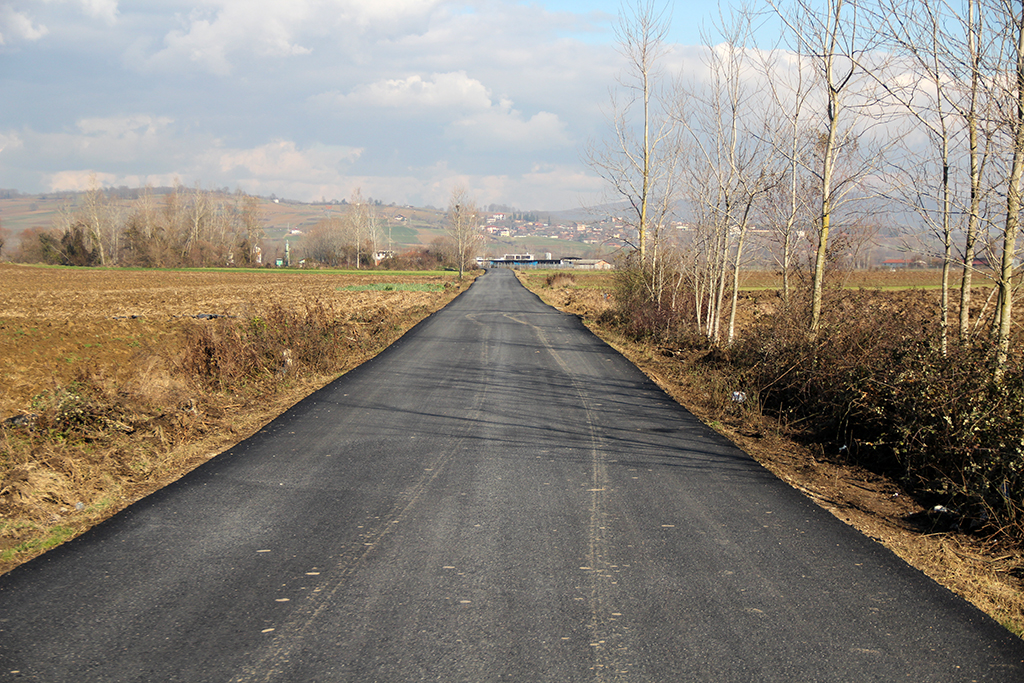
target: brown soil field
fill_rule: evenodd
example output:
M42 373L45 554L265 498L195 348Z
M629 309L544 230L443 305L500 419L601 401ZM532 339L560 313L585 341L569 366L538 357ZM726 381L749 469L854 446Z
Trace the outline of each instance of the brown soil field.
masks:
M417 322L446 304L472 281L457 284L452 273L397 274L388 272L210 271L169 271L56 268L0 264L0 423L0 569L1 573L76 534L173 480L252 433L306 395L382 350ZM214 392L182 371L188 335L281 309L300 312L318 305L346 330L340 363L329 374L312 372L282 364L282 373L270 380ZM43 429L12 425L12 417L75 410L99 416L86 428L46 436ZM380 284L428 285L436 291L344 291L345 287Z
M733 387L722 385L722 379L695 367L693 360L703 354L686 355L631 341L596 321L613 303L614 274L575 273L572 280L546 285L547 272L519 273L520 280L547 303L579 317L595 333L628 358L685 408L728 438L772 472L843 521L882 544L950 590L966 598L1015 633L1024 636L1024 549L1012 548L961 531L925 532L906 518L925 509L894 481L847 461L821 444L809 443L790 430L763 415L737 409L729 398ZM940 282L937 271L870 272L852 273L846 286L873 289L895 288L899 291L879 291L887 304L904 311L922 306L938 315L940 292L932 288ZM756 290L740 297L739 329L759 315L771 315L777 302L778 277L765 273L751 273L746 284ZM972 316L983 310L991 285L980 278L972 305Z
M173 354L180 344L184 324L195 324L198 315L245 318L276 304L293 310L315 301L335 306L349 314L382 305L403 310L434 306L444 297L434 292L378 292L338 291L341 287L380 283L442 283L452 278L441 275L398 275L369 271L365 274L280 271L169 271L48 268L0 264L0 418L30 410L31 398L54 383L65 384L85 369L117 376L133 373L147 357Z

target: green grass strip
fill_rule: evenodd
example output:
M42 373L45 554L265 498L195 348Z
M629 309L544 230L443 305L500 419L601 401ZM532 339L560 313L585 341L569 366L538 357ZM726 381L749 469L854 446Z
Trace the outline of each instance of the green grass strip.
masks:
M373 283L375 284L353 285L335 288L339 291L409 291L432 292L439 292L444 290L444 285L435 283Z
M26 541L12 548L5 550L0 554L0 558L4 561L9 561L20 553L38 550L47 550L60 544L71 538L75 535L75 531L69 527L59 526L54 526L45 537L37 539Z

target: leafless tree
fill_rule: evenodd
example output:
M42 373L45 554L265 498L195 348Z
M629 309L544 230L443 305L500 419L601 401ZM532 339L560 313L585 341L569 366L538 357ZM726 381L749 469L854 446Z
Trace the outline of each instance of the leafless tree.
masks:
M764 225L772 231L777 247L775 257L782 273L783 283L783 304L787 309L791 303L792 279L799 234L799 224L808 225L810 208L808 186L810 177L806 170L812 157L813 136L808 134L808 120L813 104L809 61L803 56L799 39L791 35L787 50L779 44L755 52L758 67L771 96L771 113L766 133L773 152L782 162L780 182L771 190L763 206ZM796 29L796 35L804 33L801 24L803 17L797 14L791 17L791 29Z
M962 341L969 336L972 275L986 192L983 179L993 140L992 118L984 113L991 96L987 91L992 80L984 71L982 41L991 41L978 0L966 0L966 8L928 0L880 0L876 22L883 27L890 47L899 57L900 76L879 78L878 82L928 135L931 141L930 150L908 149L907 159L896 167L907 180L894 185L905 188L904 201L913 206L942 244L941 345L945 354L948 342L951 271L956 264L962 271L958 333ZM964 236L958 259L954 247L954 235L961 230ZM966 189L958 176L967 178ZM968 197L959 196L966 190Z
M361 254L363 243L368 233L369 219L369 208L360 188L356 188L349 199L347 211L345 217L345 223L348 241L353 245L355 256L355 265L357 269L361 269Z
M878 155L863 149L861 142L865 135L864 116L877 117L876 101L866 84L865 67L880 68L872 59L872 45L864 41L861 9L855 0L825 0L819 3L808 0L795 0L792 10L770 0L798 47L797 54L813 66L814 82L819 93L815 108L818 115L810 124L816 138L814 164L806 168L817 178L820 191L820 212L816 221L815 248L811 288L810 335L816 338L821 324L823 291L827 265L830 257L829 242L839 208L866 175ZM845 173L837 173L843 155L850 169ZM862 163L851 163L855 151L861 154Z
M751 56L753 14L747 8L722 13L716 28L722 39L718 40L705 33L704 42L710 46L706 52L707 78L681 89L679 123L686 130L693 166L699 173L689 173L689 195L693 205L704 204L704 220L697 225L709 233L705 239L707 265L704 276L707 281L707 337L718 342L726 290L731 291L726 339L728 344L734 340L741 266L755 201L777 183L780 174L768 143L766 110L768 103L759 84L754 80Z
M1024 175L1024 3L1020 0L993 0L989 10L1001 24L1003 38L1006 49L1006 68L998 84L1002 90L1000 100L1004 104L1002 120L1010 159L1005 181L1006 212L1002 230L1002 247L997 281L999 294L996 319L997 351L997 377L1002 378L1008 360L1012 325L1014 265L1022 205L1022 179Z
M464 187L458 186L452 190L447 211L445 232L451 246L453 259L458 269L460 281L469 264L474 259L481 237L481 229L479 223L479 213L476 205Z
M193 259L193 251L204 236L204 232L210 219L211 209L209 197L200 187L197 182L195 186L188 196L185 204L184 223L187 231L181 253L183 259Z
M610 186L614 195L629 203L632 225L637 233L636 251L640 264L646 269L657 259L656 242L652 251L651 237L661 230L674 206L671 195L677 169L678 135L673 118L665 112L664 74L662 63L667 53L666 38L670 24L670 17L664 4L655 0L623 1L617 33L620 52L626 60L626 70L612 95L610 116L615 139L606 145L590 145L585 155L586 161Z

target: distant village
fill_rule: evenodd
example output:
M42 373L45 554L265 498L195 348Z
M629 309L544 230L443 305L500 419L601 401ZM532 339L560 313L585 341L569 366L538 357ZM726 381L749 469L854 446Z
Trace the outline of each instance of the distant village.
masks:
M485 215L485 231L495 238L521 238L525 237L554 239L599 246L610 252L614 252L628 247L631 236L635 236L635 231L627 227L623 219L616 217L609 217L588 223L569 221L552 222L525 213L526 218L518 218L519 214L493 213Z

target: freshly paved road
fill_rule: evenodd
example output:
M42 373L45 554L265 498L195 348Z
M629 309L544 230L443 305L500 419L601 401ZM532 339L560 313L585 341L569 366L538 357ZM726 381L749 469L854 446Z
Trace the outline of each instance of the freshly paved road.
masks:
M1024 680L1024 646L992 621L794 492L686 412L572 317L545 306L504 271L491 271L443 311L425 321L382 355L306 399L250 439L81 537L0 578L0 679L50 681L919 681Z

